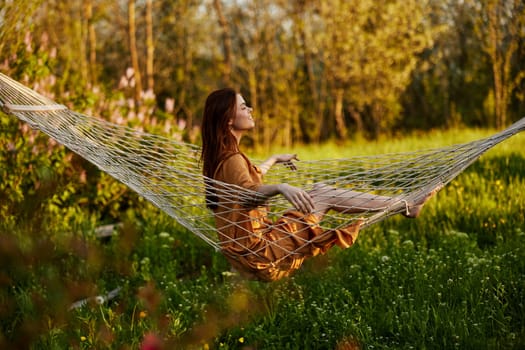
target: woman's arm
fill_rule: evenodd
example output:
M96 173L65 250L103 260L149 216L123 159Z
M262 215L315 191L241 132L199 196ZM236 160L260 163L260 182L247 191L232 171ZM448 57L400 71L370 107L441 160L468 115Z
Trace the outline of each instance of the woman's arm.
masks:
M285 183L280 184L270 185L261 185L256 191L260 193L266 198L281 194L298 210L304 213L309 213L313 211L315 207L313 201L311 197L307 192L300 188L289 185Z
M301 188L291 186L285 183L270 185L263 185L253 181L253 179L249 174L249 163L241 154L237 154L226 160L223 164L222 170L219 174L218 180L228 182L249 190L258 192L261 196L250 196L249 198L244 194L238 200L248 207L255 207L261 205L270 197L281 194L297 209L305 213L311 212L314 208L313 202L309 194ZM292 160L297 159L295 154L286 154L282 155L274 155L262 164L266 164L266 171L272 164L285 162L290 163L289 166L293 166Z
M261 164L260 164L259 168L260 168L263 175L267 173L270 168L275 164L278 163L287 163L286 165L292 170L296 170L296 168L292 161L294 160L298 160L297 155L295 154L281 154L277 155L274 155L269 158Z

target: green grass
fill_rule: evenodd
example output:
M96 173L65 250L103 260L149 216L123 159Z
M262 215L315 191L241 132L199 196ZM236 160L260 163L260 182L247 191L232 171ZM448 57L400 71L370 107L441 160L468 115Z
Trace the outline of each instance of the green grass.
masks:
M69 229L60 223L60 217L44 217L38 213L22 225L9 222L0 223L0 348L66 349L137 349L146 334L152 333L163 340L165 349L479 349L519 349L525 347L525 135L518 135L493 149L441 191L424 209L422 216L415 220L394 217L363 231L357 243L348 250L333 249L326 255L309 260L302 269L291 278L269 284L242 280L231 274L225 258L151 206L142 204L122 214L123 227L110 242L101 242L93 236L91 220ZM403 151L443 146L468 141L488 135L489 131L456 130L375 142L353 141L345 146L330 144L319 147L303 146L293 151L308 159ZM78 310L68 310L70 303L86 296L104 293L118 286L123 289L116 299L101 305L91 303Z

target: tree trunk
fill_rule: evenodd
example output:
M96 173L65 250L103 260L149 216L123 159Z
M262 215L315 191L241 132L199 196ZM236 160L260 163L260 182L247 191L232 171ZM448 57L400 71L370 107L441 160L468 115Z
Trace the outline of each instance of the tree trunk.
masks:
M488 1L484 10L486 12L487 22L486 34L482 39L486 40L485 45L485 50L489 56L492 64L493 83L494 91L494 109L497 129L505 126L507 122L508 111L508 107L511 102L512 92L517 85L514 85L512 75L513 71L512 67L515 55L518 49L521 37L521 33L525 20L522 1L516 0L512 3L499 0ZM517 72L516 78L518 82L521 81L520 75L524 73Z
M146 0L146 45L147 49L146 54L146 70L147 84L147 88L152 94L154 91L154 52L153 31L152 8L152 0Z
M335 92L335 98L336 98L335 102L334 113L337 130L339 138L343 140L347 138L347 128L345 124L344 118L343 107L343 97L344 89L338 88Z
M494 6L488 8L488 24L489 38L490 42L488 51L492 61L492 67L494 91L494 104L495 110L496 128L501 128L503 115L502 114L502 87L503 89L501 70L501 55L498 48L500 36L499 23L498 25L499 13L499 9L497 4L491 4Z
M142 89L142 85L140 69L137 50L136 37L135 9L135 4L134 0L128 0L128 23L129 45L132 67L134 72L135 86L134 94L135 104L137 108L141 98Z
M97 58L96 49L96 45L97 41L95 28L93 20L93 5L92 0L86 0L85 7L87 24L89 47L89 80L92 86L96 86L98 78L96 63Z
M309 31L308 33L304 21L301 24L300 38L303 48L303 55L305 67L308 86L309 96L312 100L307 104L308 108L314 115L304 116L302 118L308 119L305 124L313 127L313 130L306 130L306 134L315 142L319 142L323 123L323 109L320 103L320 97L316 85L316 76L314 70L314 64L311 51L309 47L310 39Z
M83 12L80 18L80 37L79 50L80 48L79 57L79 62L74 62L80 66L80 72L82 79L82 83L88 84L89 80L87 55L88 53L88 20L89 22L88 5L83 5L85 6L79 10Z
M222 31L223 46L224 54L224 66L222 67L223 81L224 85L229 85L231 80L232 62L232 46L230 34L230 30L226 19L224 15L222 10L222 6L220 0L214 0L213 2L215 9L217 13L219 25Z
M358 133L362 134L364 131L364 127L362 117L360 113L352 106L348 106L347 109L347 110L349 114L352 119L356 124L356 128Z
M314 142L319 143L321 139L323 131L323 126L325 123L325 115L327 111L327 81L326 77L322 76L320 77L319 100L318 109L313 111L316 112L319 123L316 126Z

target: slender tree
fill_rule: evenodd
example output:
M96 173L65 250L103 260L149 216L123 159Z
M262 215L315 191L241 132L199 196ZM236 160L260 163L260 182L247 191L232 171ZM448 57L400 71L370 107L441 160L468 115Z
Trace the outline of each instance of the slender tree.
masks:
M35 15L42 3L42 0L34 1L30 0L8 1L2 0L0 3L0 63L4 72L9 74L12 70L16 70L12 63L13 58L24 59L19 54L25 51L21 49L24 45L24 41L28 32L30 32L30 28L34 20Z
M152 0L146 0L146 63L147 88L150 92L154 93L154 55L155 47L154 49L153 30L153 8Z
M213 5L217 14L218 22L221 32L223 52L224 57L223 64L221 67L223 84L227 86L230 84L233 61L232 43L229 25L227 20L223 12L222 5L220 0L214 0Z
M317 37L323 52L323 59L334 101L333 113L340 138L346 138L345 104L350 105L353 117L357 119L367 117L366 120L360 121L356 125L367 125L370 132L375 136L392 126L401 114L400 96L410 81L411 73L417 62L417 54L430 45L432 38L429 33L421 31L421 24L427 14L424 2L414 0L406 1L390 1L380 7L373 1L353 1L334 0L321 3L320 12L323 19L324 31L318 33Z
M89 81L92 86L96 85L98 77L97 76L97 50L96 52L97 40L94 20L93 17L93 0L86 0L84 3L84 7L85 29L87 33L87 50L89 58L88 61L88 69Z
M134 97L136 105L139 103L143 89L142 84L141 74L139 62L137 45L136 36L136 27L135 0L128 0L128 26L129 48L130 57L132 66L134 72L135 90Z
M316 45L313 32L320 30L319 19L319 1L310 1L290 2L284 2L287 12L293 23L293 29L295 33L296 52L298 63L296 75L301 82L298 86L298 93L300 97L301 113L299 120L299 124L303 141L310 142L319 142L325 124L326 94L326 80L324 75L318 73L322 64L319 47Z
M482 43L484 50L490 59L493 78L494 112L495 125L498 129L502 127L507 123L508 115L508 108L510 104L513 90L518 86L525 77L523 72L523 68L516 72L512 70L520 41L524 39L525 21L525 3L521 0L483 0L479 2L480 12L477 23L477 32Z

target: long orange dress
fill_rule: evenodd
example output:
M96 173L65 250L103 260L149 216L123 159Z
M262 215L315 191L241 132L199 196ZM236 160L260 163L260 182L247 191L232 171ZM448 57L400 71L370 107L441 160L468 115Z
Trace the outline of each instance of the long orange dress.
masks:
M343 229L324 230L319 227L317 215L305 214L295 210L288 210L277 222L272 222L267 216L267 206L250 207L232 194L220 194L231 193L231 189L216 185L216 193L218 197L218 206L215 210L215 218L220 241L221 249L234 268L247 278L257 279L265 281L274 281L289 275L300 267L306 258L315 256L326 251L335 245L345 248L350 247L357 238L361 222L354 223ZM248 158L241 153L234 153L225 158L219 165L214 175L214 179L222 182L239 186L246 189L256 191L262 184L262 174L259 168L251 163Z

